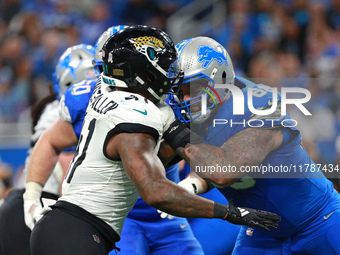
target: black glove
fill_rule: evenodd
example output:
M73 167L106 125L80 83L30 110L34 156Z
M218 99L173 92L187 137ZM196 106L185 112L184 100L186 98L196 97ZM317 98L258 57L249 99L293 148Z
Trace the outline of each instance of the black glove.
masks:
M185 148L186 144L191 143L191 144L195 144L202 143L202 138L191 130L178 120L176 119L164 133L163 136L164 139L172 148L177 149L178 147L182 147Z
M215 202L214 209L214 218L220 218L236 225L246 225L252 227L257 227L270 231L269 227L273 227L278 228L278 223L281 219L281 217L274 213L270 213L270 212L252 209L251 208L235 207L233 203L233 199L229 199L229 206Z
M269 227L273 227L276 228L278 227L278 223L281 219L281 217L274 213L270 213L270 212L252 209L251 208L235 207L231 198L229 201L229 211L227 216L225 219L231 223L238 225L246 225L252 227L258 227L266 230L270 230Z

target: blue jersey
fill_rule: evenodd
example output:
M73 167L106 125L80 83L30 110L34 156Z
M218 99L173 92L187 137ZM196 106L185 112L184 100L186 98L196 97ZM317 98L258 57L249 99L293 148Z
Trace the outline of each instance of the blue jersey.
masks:
M79 139L84 119L86 111L89 101L91 97L97 81L96 79L92 80L85 80L77 83L71 86L65 91L64 95L61 100L62 105L60 110L61 114L61 118L68 122L72 124L75 133L78 139Z
M265 178L243 178L229 187L219 188L220 192L228 199L233 198L236 206L247 207L264 210L276 213L281 216L282 220L278 229L274 229L265 233L274 237L284 238L292 235L306 226L320 213L328 213L340 208L340 196L333 188L332 183L326 179L321 171L314 171L306 170L306 167L317 169L318 168L301 145L301 136L299 131L291 120L288 113L284 116L272 114L276 121L263 120L257 123L259 128L267 128L280 125L284 121L285 127L282 128L284 137L282 144L274 151L267 156L262 163L262 167L279 166L286 167L291 170L284 173L278 178L268 178L270 175ZM254 88L254 93L258 92L257 96L253 96L253 104L255 109L263 109L271 107L272 95L270 87L262 85L255 84L243 78L237 77L238 81L245 86L242 90L245 100L244 111L244 115L233 115L233 95L221 107L213 118L229 122L228 123L214 126L213 123L205 123L200 125L198 133L203 137L205 143L220 147L231 137L242 130L251 127L247 124L249 120L260 119L249 110L247 103L247 88ZM281 101L280 94L277 101ZM250 122L254 126L256 122Z

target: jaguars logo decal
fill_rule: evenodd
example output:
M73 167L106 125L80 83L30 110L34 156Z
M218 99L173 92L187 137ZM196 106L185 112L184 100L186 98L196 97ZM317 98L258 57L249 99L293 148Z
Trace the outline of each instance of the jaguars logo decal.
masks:
M165 50L165 49L164 45L162 41L154 37L150 36L144 36L132 39L131 40L131 41L136 49L137 50L148 58L149 61L157 61L158 59L157 55Z

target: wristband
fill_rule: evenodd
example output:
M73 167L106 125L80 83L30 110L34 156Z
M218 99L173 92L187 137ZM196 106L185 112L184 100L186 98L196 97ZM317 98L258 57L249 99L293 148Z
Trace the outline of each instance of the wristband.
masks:
M178 120L176 119L164 133L163 137L166 142L173 148L176 150L176 149L180 147L185 148L185 146L189 143L194 144L198 144L203 142L202 138L194 132L191 131L191 130Z
M26 184L26 189L24 195L23 193L23 198L26 200L33 200L37 201L40 200L41 195L43 186L35 182L29 182L27 183Z
M213 218L219 218L225 220L227 218L229 211L229 207L230 206L226 205L216 202L214 202L214 211Z

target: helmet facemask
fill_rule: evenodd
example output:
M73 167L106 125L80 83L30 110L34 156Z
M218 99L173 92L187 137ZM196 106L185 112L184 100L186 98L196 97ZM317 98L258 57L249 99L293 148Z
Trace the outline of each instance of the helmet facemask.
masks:
M222 46L212 39L207 37L197 37L183 41L176 45L179 52L178 66L184 71L184 77L180 92L175 96L170 96L170 105L173 109L178 119L185 123L190 122L194 124L199 124L205 122L212 114L224 101L230 92L225 88L216 88L216 84L233 84L235 76L231 60L226 50ZM184 98L181 94L184 93Z
M222 99L225 99L229 92L227 89L215 89L215 81L209 77L201 73L184 79L181 86L181 90L175 95L170 98L170 105L175 112L177 117L184 123L191 122L194 124L199 124L204 122L210 117L212 113L217 107L223 103ZM190 99L184 101L184 94L190 95Z

